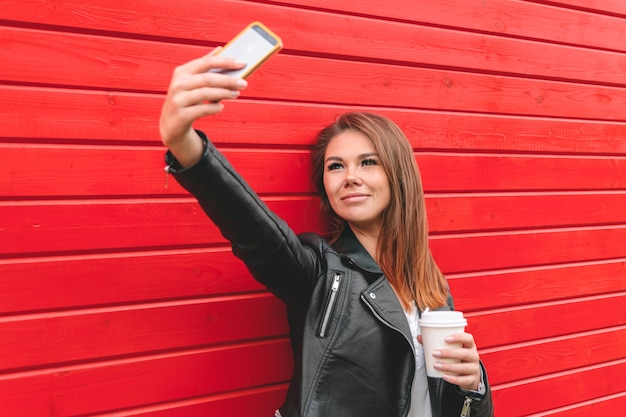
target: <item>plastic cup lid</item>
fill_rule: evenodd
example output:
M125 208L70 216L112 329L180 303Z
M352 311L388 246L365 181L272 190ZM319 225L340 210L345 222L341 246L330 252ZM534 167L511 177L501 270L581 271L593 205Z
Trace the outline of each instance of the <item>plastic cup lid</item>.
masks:
M419 321L420 326L437 327L448 327L467 326L467 320L463 317L463 313L458 311L426 311L421 314Z

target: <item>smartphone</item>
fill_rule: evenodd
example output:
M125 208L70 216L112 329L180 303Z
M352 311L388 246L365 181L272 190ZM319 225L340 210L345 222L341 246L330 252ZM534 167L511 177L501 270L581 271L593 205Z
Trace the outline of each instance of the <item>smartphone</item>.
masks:
M266 60L281 49L283 45L281 39L268 28L260 22L254 22L249 25L215 54L217 55L236 59L238 61L246 63L246 66L238 70L216 70L213 72L218 72L239 77L244 79L249 76Z

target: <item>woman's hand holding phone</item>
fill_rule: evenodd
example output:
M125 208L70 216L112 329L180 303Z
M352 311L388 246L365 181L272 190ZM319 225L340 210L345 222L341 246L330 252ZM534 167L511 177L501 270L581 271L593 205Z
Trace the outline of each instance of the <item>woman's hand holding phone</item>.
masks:
M218 48L208 55L191 61L180 66L174 70L160 117L160 133L163 144L170 150L183 167L191 166L199 160L203 152L203 146L201 140L192 127L193 123L199 118L221 112L224 106L222 100L237 98L241 90L247 86L247 82L237 77L210 71L215 69L220 70L237 70L243 68L246 64L238 62L231 58L221 57L214 54L222 48Z
M201 158L203 151L202 141L191 126L198 118L223 111L222 100L236 98L247 85L246 78L271 56L277 53L282 47L282 40L260 22L253 22L245 28L224 47L217 48L208 55L177 67L174 71L160 118L160 132L162 140L183 167L191 166Z

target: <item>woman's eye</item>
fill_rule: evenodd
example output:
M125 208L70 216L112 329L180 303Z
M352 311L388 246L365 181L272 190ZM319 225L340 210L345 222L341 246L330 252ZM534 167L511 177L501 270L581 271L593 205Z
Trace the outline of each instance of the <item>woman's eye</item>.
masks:
M341 164L340 164L336 162L329 164L327 168L330 171L334 170L339 169L341 168Z
M369 159L365 159L362 161L362 165L365 166L376 165L378 164L377 160L372 158L367 158Z

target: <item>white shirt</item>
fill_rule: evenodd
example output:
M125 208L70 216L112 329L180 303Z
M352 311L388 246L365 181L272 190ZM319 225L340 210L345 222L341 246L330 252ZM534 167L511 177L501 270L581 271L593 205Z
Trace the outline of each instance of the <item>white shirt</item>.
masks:
M427 379L426 370L423 347L417 340L417 336L421 333L418 322L419 316L415 302L412 302L410 311L405 311L405 315L407 319L411 332L414 348L416 366L411 395L411 405L408 417L432 417L432 413Z

